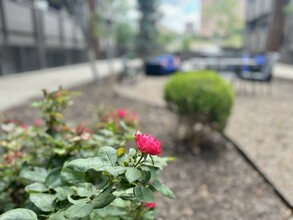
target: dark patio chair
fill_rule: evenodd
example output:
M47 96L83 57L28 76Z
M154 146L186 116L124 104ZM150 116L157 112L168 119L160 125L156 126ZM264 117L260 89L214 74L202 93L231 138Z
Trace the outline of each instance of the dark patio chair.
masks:
M257 86L262 84L267 87L267 91L270 93L272 92L271 83L273 79L272 71L274 63L275 63L276 59L272 57L268 58L266 63L260 68L252 67L248 70L240 70L236 72L236 76L240 85L240 91L247 91L247 88L249 84L252 89L253 93L257 93Z

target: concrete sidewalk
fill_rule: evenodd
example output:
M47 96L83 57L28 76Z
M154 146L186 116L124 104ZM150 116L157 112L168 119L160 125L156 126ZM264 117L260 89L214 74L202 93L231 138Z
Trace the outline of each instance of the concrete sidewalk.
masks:
M0 113L11 108L25 103L31 99L42 96L41 89L54 90L61 86L68 89L76 86L88 83L94 80L94 77L91 70L89 63L80 64L48 69L40 70L17 74L2 76L0 78ZM109 62L104 60L95 62L98 70L100 80L111 74L116 74L120 72L123 68L123 64L121 59L114 59ZM141 65L141 60L133 60L131 65L137 66Z
M143 102L143 103L158 107L166 107L166 102L164 101L163 94L163 89L169 77L170 76L159 76L161 77L153 76L140 76L136 83L130 84L132 85L126 84L116 84L114 88L114 90L117 94L128 98L137 101Z
M284 79L288 79L293 80L293 65L284 64L280 63L276 63L276 65L274 65L273 72L273 76L279 78Z
M53 90L57 89L60 85L66 88L70 88L93 81L94 79L89 63L80 64L48 69L34 71L10 75L2 76L0 78L0 113L8 109L25 103L31 99L41 96L41 89ZM122 70L123 64L121 59L114 59L109 62L104 60L95 62L99 73L99 78L103 78L107 76L112 72L112 74L116 74ZM274 76L278 77L278 78L293 79L293 66L277 63L274 69ZM161 94L157 94L154 90L150 89L147 91L153 91L151 95L149 94L145 95L142 99L147 102L155 102L156 105L163 106L164 102L162 100ZM166 80L162 78L161 80L146 80L144 84L147 88L141 88L140 85L137 89L146 91L145 90L149 87L161 87ZM128 94L128 96L133 96L133 91L131 87L125 86L122 92ZM132 61L131 65L136 66L141 66L141 62L139 59ZM154 99L153 99L154 96L160 96Z

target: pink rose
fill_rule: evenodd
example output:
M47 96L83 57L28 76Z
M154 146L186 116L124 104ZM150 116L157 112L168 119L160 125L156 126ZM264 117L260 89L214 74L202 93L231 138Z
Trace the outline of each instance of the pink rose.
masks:
M116 111L119 118L124 118L126 116L127 112L125 109L117 109Z
M75 130L75 134L77 135L74 139L75 141L86 140L90 140L93 133L93 131L89 129L82 124L81 124L77 126Z
M153 137L147 134L143 134L138 131L137 131L135 135L136 143L139 149L142 153L144 153L152 155L157 155L161 154L161 145L160 141L159 141Z
M29 126L27 124L24 124L20 125L21 128L26 130L26 128L27 130Z
M143 206L148 207L146 208L152 209L156 206L155 202L152 202L148 203L143 203Z
M43 122L42 119L37 119L34 121L34 125L38 127L42 125Z

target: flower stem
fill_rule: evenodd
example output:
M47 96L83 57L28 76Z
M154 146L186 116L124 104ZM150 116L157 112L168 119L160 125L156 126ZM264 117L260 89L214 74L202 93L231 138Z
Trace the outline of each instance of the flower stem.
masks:
M140 220L141 218L141 216L140 216L143 209L143 205L141 204L138 208L138 210L135 217L135 220Z
M139 161L133 166L135 167L141 162L144 156L144 154L142 153L140 158Z

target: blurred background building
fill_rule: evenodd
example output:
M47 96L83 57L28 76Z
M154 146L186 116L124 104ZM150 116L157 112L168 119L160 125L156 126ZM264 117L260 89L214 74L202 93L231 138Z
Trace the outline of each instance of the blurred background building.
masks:
M0 0L0 35L1 53L0 74L5 74L33 70L37 69L81 62L86 59L86 42L80 26L76 20L64 10L52 1L26 1Z
M253 54L256 53L269 53L271 52L278 53L280 58L280 62L293 65L293 1L287 0L247 0L246 5L246 16L245 27L244 40L244 50L245 50Z
M281 0L247 0L246 7L246 20L245 37L245 41L244 48L248 51L252 53L256 53L275 52L279 50L282 45L284 37L284 24L285 16L283 10L287 1Z
M87 61L88 54L87 45L94 50L96 58L102 59L114 57L115 42L112 31L112 14L116 14L112 10L112 2L100 0L0 0L0 75L27 71L45 68L74 64Z
M178 53L188 57L202 54L206 55L215 53L223 55L226 51L233 51L233 55L240 54L244 51L254 54L260 53L275 52L280 54L280 61L289 64L293 64L293 1L287 0L189 0L183 1L163 0L29 0L0 0L0 75L85 62L88 58L88 48L90 48L97 59L108 59L116 57L140 57L168 53Z

